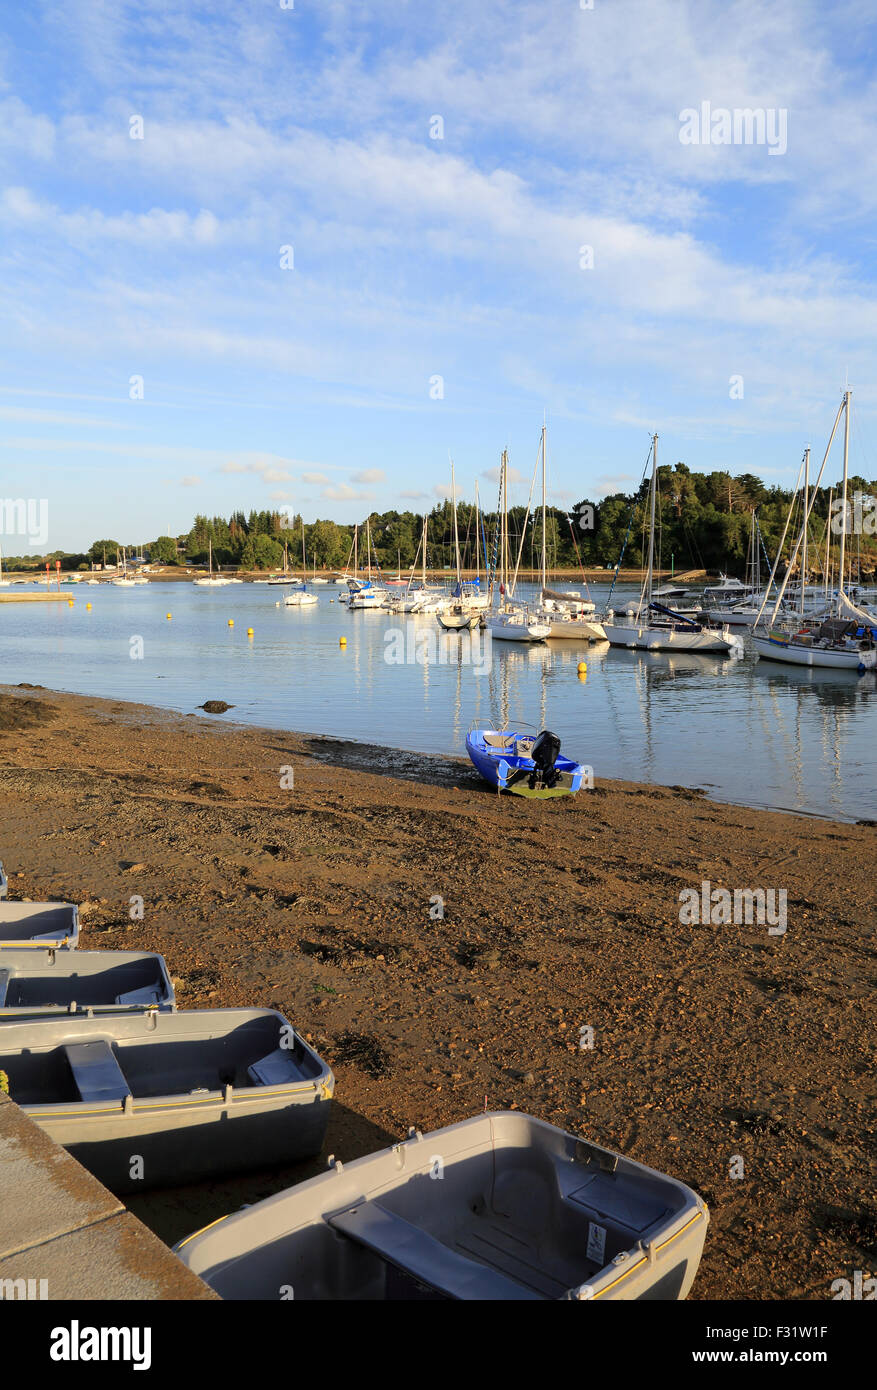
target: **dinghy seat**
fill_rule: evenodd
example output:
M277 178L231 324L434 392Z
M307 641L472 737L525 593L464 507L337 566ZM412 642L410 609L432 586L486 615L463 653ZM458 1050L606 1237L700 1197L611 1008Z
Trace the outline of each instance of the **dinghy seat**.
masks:
M5 1006L8 988L11 978L11 971L8 969L0 969L0 1008Z
M541 1295L500 1273L456 1252L418 1227L376 1203L366 1200L327 1219L333 1228L368 1249L427 1286L454 1299L518 1301L539 1300Z
M122 1006L139 1005L156 1005L161 1002L158 990L153 985L124 992L115 998L115 1003Z
M278 1048L248 1067L248 1075L255 1084L267 1086L284 1085L302 1080L301 1073L295 1061L292 1049Z
M109 1043L105 1039L84 1043L67 1045L64 1050L82 1101L91 1103L115 1101L122 1103L131 1092L127 1082Z

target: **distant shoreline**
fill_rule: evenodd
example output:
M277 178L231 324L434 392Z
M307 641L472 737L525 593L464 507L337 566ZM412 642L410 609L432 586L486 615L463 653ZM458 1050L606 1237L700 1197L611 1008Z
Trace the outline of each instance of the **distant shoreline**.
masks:
M615 575L614 570L604 568L580 570L566 569L553 570L548 578L548 587L555 583L610 582L614 578L619 582L641 582L647 572L642 569L622 569ZM151 582L188 582L207 575L207 569L171 567L141 572ZM681 573L655 569L654 576L657 581L697 586L710 578L705 570L689 571ZM245 582L258 582L279 572L266 570L246 571L229 568L214 568L214 574L241 579ZM67 580L74 576L81 582L93 577L100 583L110 583L124 572L118 570L104 573L99 571L61 571L61 580ZM45 574L35 570L3 570L3 577L14 582L45 582ZM429 570L425 572L427 583L450 582L456 578L453 569ZM541 571L522 568L517 576L520 583L539 583ZM301 583L303 579L313 580L312 571L305 577L299 572L289 572L288 583ZM317 577L332 581L337 571L317 569ZM462 575L465 581L475 580L476 570L462 569ZM379 572L373 567L373 578L386 578L395 571ZM411 577L414 585L421 581L422 575L419 570ZM53 571L50 580L50 587L58 581ZM365 577L365 570L359 570L359 578ZM409 577L403 573L403 583Z

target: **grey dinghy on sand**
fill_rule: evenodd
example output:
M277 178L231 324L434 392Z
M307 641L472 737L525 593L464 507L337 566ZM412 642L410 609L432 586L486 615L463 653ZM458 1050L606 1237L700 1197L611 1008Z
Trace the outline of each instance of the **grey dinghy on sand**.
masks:
M116 1012L154 1007L172 1010L175 1006L175 997L163 957L152 953L114 951L20 950L4 949L0 954L0 1019L51 1016L61 1013Z
M295 1300L381 1300L435 1298L478 1300L684 1300L699 1266L709 1216L704 1202L682 1183L523 1114L505 1112L485 1114L426 1135L413 1130L407 1142L331 1170L212 1224L174 1247L180 1258L225 1299L277 1299L289 1287Z
M135 1191L294 1161L317 1153L322 1146L334 1084L333 1072L274 1010L237 1008L175 1012L147 1011L93 1017L69 1016L0 1023L0 1068L8 1074L10 1098L114 1192ZM142 1156L142 1173L131 1172L133 1157Z
M72 904L57 902L36 902L10 901L6 899L0 903L0 955L5 948L45 948L50 945L60 949L75 949L78 943L79 931L78 908Z

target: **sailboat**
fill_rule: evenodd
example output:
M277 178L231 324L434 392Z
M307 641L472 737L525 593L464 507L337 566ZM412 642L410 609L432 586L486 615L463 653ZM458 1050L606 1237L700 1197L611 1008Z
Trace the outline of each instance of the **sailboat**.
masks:
M209 540L208 576L196 578L193 582L194 586L214 588L227 585L229 581L227 578L219 574L214 575L212 567L212 539Z
M148 580L141 576L129 575L127 569L127 562L125 549L123 548L121 553L122 575L113 579L111 582L114 586L129 588L136 587L148 584ZM119 558L117 553L117 563Z
M657 482L657 450L658 436L656 432L652 437L652 464L650 498L650 520L648 566L637 606L628 622L616 622L614 611L608 610L603 624L605 635L611 645L641 650L682 650L706 653L717 652L729 653L740 648L740 642L726 625L714 629L675 612L654 599L653 589L655 525Z
M826 667L860 673L877 668L877 620L865 610L852 603L845 591L846 569L846 538L849 521L847 499L851 391L847 387L839 407L812 496L806 499L802 527L766 630L753 630L753 641L760 658L796 665ZM824 468L843 412L844 418L843 474L837 591L833 598L831 616L823 620L804 621L803 611L805 587L807 526ZM774 626L791 573L802 545L801 616L799 630L790 632ZM766 604L759 610L759 620Z
M355 529L354 538L354 576L347 581L349 594L348 605L350 609L376 609L381 607L387 597L387 593L383 586L374 586L371 577L371 552L370 519L366 520L367 578L363 580L358 579L358 525Z
M451 459L453 526L457 583L454 597L450 603L437 610L436 617L438 624L446 631L459 631L470 630L479 624L480 616L477 611L467 606L463 598L462 576L459 543L454 466Z
M541 442L542 484L542 527L540 604L538 615L549 627L548 637L584 640L606 640L603 625L595 618L595 605L589 601L582 601L580 594L566 594L550 589L547 582L547 540L546 473L546 427L543 422Z
M310 593L307 589L307 576L304 525L301 517L301 528L303 579L300 587L284 595L284 606L301 607L312 606L318 602L317 595Z
M515 603L508 591L509 547L508 542L508 455L505 449L502 455L500 478L500 504L498 517L500 558L498 602L485 620L485 626L495 640L523 642L540 642L546 640L550 633L550 625L539 618L531 615L526 605Z

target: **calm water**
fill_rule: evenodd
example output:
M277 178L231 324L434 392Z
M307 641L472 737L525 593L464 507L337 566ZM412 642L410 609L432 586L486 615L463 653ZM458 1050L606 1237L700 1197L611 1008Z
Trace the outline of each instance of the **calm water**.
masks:
M470 637L451 636L447 662L387 661L389 630L425 634L418 644L438 635L436 620L345 609L334 586L321 586L318 606L299 610L275 606L283 589L241 583L210 592L185 583L155 584L129 591L80 585L71 590L76 604L0 605L2 681L12 684L24 681L73 692L144 702L190 713L207 699L223 699L235 707L229 719L304 732L327 734L434 753L464 754L464 737L472 721L551 727L561 738L566 752L589 764L601 776L701 787L719 799L791 809L845 819L877 818L874 675L796 671L753 660L637 653L567 641L532 647L495 643L484 672L463 660ZM575 669L586 658L588 673L582 680ZM602 593L597 585L591 593L600 608Z

